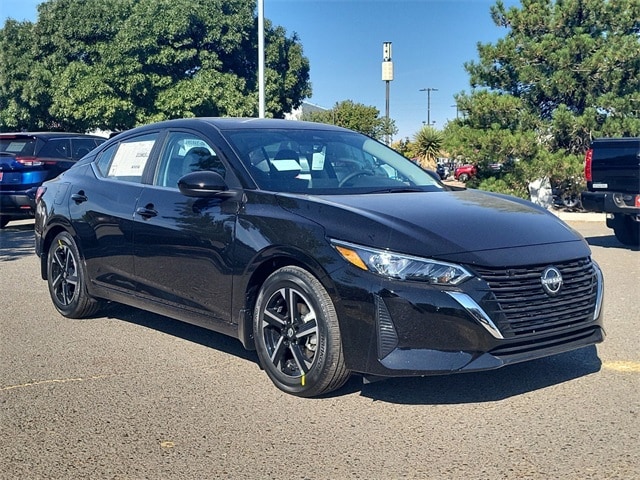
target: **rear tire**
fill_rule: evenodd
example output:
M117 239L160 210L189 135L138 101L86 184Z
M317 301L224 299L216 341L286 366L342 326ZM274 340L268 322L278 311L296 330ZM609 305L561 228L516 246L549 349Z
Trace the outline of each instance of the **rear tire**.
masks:
M566 192L561 195L561 201L564 207L570 209L581 209L582 207L579 194Z
M82 259L76 244L72 236L66 232L61 232L54 239L49 249L47 260L47 280L51 298L56 309L64 316L70 318L84 318L95 314L100 306L100 302L92 297L87 292L87 282Z
M636 222L629 215L616 215L613 222L612 226L615 236L622 244L630 246L640 246L640 222Z
M269 276L262 286L255 305L253 327L256 349L262 366L274 384L284 392L303 397L310 397L328 393L341 387L349 378L350 372L345 366L340 333L336 311L330 296L320 282L306 270L292 265L279 269Z
M463 173L459 176L458 180L464 183L466 183L469 179L469 175L467 173Z
M12 217L6 216L0 216L0 229L4 229L9 222L12 221Z

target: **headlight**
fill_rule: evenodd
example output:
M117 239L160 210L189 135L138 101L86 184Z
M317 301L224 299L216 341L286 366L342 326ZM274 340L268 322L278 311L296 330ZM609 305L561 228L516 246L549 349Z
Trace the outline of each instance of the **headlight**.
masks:
M459 265L416 257L410 256L389 251L374 249L340 241L332 240L331 242L334 247L349 263L363 270L368 271L387 277L404 280L422 281L440 285L458 285L473 275Z

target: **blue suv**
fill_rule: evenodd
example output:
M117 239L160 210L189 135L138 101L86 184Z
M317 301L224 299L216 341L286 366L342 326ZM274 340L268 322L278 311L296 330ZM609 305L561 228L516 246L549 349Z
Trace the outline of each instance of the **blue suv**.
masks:
M54 178L64 171L71 167L74 163L107 139L101 136L73 133L46 132L0 133L0 228L4 228L9 221L33 217L35 209L35 194L38 188L44 181Z

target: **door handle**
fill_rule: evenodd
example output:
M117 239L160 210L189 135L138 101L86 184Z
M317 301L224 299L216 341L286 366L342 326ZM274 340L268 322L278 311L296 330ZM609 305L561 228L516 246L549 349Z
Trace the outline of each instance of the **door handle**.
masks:
M141 216L144 218L150 218L154 217L158 215L158 213L153 207L153 205L148 205L146 206L137 208L135 212L136 214Z
M84 202L88 200L88 197L84 194L83 190L79 192L71 195L71 200L72 200L77 204L83 203Z

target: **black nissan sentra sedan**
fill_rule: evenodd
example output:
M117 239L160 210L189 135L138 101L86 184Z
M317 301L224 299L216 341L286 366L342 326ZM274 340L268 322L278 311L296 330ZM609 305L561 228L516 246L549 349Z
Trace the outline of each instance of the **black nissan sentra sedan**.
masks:
M552 214L522 199L485 192L449 189L418 166L370 137L334 126L285 120L194 118L152 124L117 135L38 191L36 213L36 250L55 308L69 319L91 316L107 301L118 302L237 337L247 349L256 349L261 365L277 388L307 398L340 388L353 372L372 378L425 375L484 370L580 348L603 341L602 311L603 277L584 239Z

